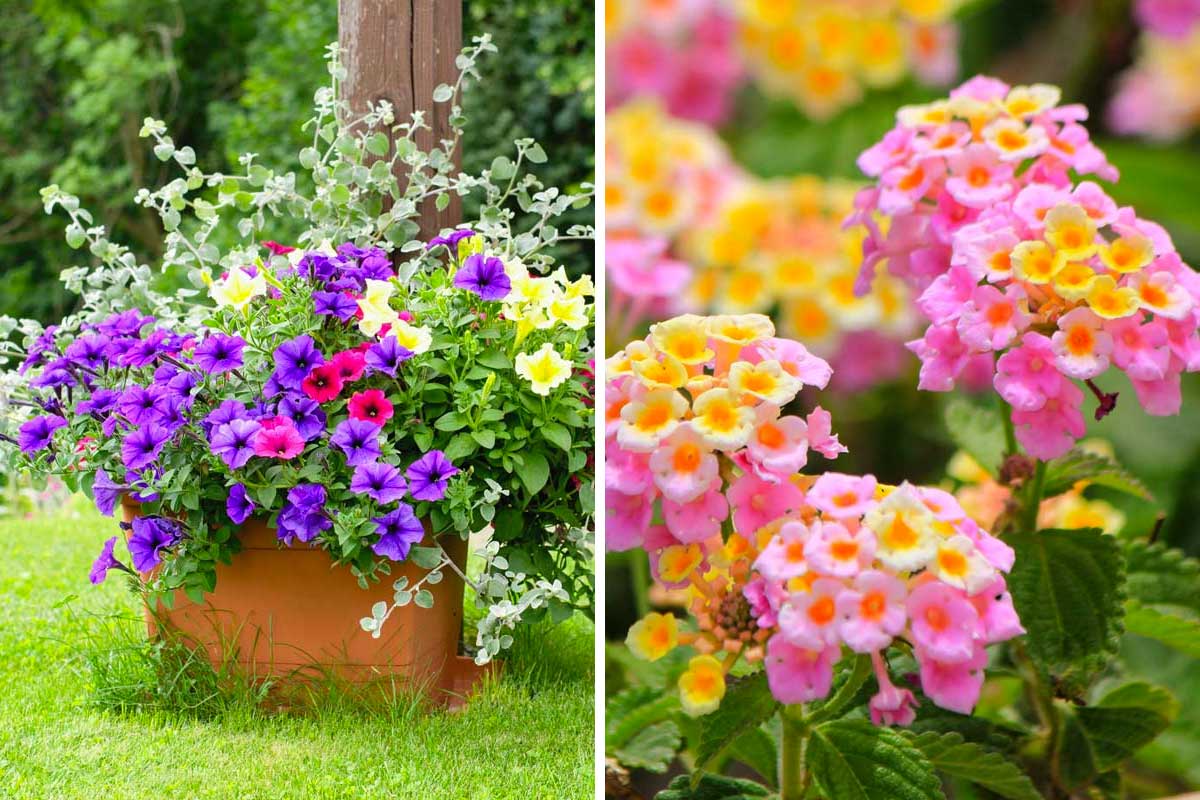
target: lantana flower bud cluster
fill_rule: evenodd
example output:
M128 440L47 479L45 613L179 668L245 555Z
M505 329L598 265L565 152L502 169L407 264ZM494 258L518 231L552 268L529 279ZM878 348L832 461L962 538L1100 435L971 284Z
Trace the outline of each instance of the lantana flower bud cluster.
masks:
M645 545L656 508L665 522L668 544L651 558L654 574L670 586L687 584L674 567L680 553L693 560L703 558L705 544L719 538L732 506L734 527L752 531L796 506L802 497L787 478L807 464L810 449L832 459L845 450L831 431L830 414L819 407L803 417L782 411L805 385L825 387L832 372L827 363L797 342L776 337L773 323L763 314L706 317L684 315L653 325L646 339L631 343L607 361L606 440L607 539L611 550Z
M1097 419L1111 411L1117 396L1103 392L1096 382L1111 366L1126 373L1147 413L1167 416L1180 410L1180 373L1200 369L1200 338L1197 333L1200 279L1181 261L1166 230L1116 203L1096 182L1073 183L1071 173L1117 177L1079 123L1087 112L1078 106L1058 107L1059 90L1049 86L1011 87L990 79L976 78L939 103L899 111L897 127L859 160L865 171L878 177L878 185L860 194L855 220L871 228L859 289L881 260L921 290L917 305L931 323L923 337L908 344L922 361L920 389L949 392L966 370L986 369L998 394L1011 406L1016 436L1031 456L1046 460L1065 454L1084 433L1083 391L1074 381L1083 381L1098 399Z

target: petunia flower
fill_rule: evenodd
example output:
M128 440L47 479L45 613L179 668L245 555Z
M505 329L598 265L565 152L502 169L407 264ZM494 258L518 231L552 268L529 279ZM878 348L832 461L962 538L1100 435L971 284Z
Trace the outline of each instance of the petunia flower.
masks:
M393 416L393 407L382 390L372 389L356 393L349 399L348 410L351 418L358 420L370 422L380 427L384 426Z
M414 499L426 501L437 501L444 497L449 479L458 473L459 469L439 450L434 450L425 454L409 466L406 472L410 494Z
M299 455L305 447L305 441L292 420L286 417L278 416L260 421L261 427L253 436L251 443L254 455L262 457L275 458L282 460L289 460Z
M302 382L301 387L306 396L320 403L327 403L337 398L342 390L344 384L336 364L325 364L312 369Z
M122 461L126 468L132 471L140 471L151 465L159 456L163 448L173 435L170 430L153 422L149 422L127 434L122 441L121 448Z
M21 451L27 455L31 455L47 448L52 444L54 433L68 424L66 419L57 415L43 415L31 419L21 425L18 431L18 445Z
M407 485L404 478L395 466L380 462L356 466L349 489L356 494L365 494L381 505L387 505L403 498L407 490Z
M103 468L97 468L92 484L92 492L96 508L105 516L112 516L115 510L116 505L126 488L114 482Z
M347 419L338 424L330 440L332 444L344 453L349 466L359 466L372 463L380 457L379 433L380 428L373 423L354 419Z
M163 517L149 516L147 517L135 517L132 523L132 531L128 541L128 547L135 569L142 573L148 572L160 564L162 551L176 544L183 535L178 523Z
M112 554L118 537L114 536L108 539L104 544L101 552L94 562L89 572L89 580L94 585L98 585L104 582L109 571L114 568L126 571L130 571Z
M213 333L197 345L192 355L193 363L203 371L212 375L223 374L244 366L243 353L246 342L240 337Z
M397 508L385 515L371 519L380 537L372 546L372 551L376 554L398 562L406 560L413 545L419 543L424 536L425 532L421 522L417 519L411 506L405 503L400 503Z
M259 422L244 418L239 418L213 428L210 440L210 447L213 453L219 457L229 469L241 469L255 453L255 439L262 427Z
M229 490L226 503L226 512L230 520L236 524L241 525L254 513L256 506L247 494L246 487L240 483L235 483Z
M521 377L530 382L530 391L542 396L548 396L552 390L563 384L572 375L572 362L564 358L557 352L552 343L547 342L532 354L522 352L515 357L515 371Z
M365 356L365 365L368 373L381 373L392 377L396 377L400 364L412 357L413 353L405 347L401 346L395 336L388 336L371 345Z
M507 297L512 289L512 285L501 259L481 253L476 253L467 257L454 275L453 282L456 287L470 291L486 301L499 301Z
M324 364L325 360L310 336L300 335L279 345L274 352L273 357L276 368L275 373L277 379L283 387L300 392L304 380L313 369Z

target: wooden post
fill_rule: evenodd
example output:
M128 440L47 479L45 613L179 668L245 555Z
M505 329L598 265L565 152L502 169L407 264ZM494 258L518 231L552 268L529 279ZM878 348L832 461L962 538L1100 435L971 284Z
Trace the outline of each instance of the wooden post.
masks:
M407 121L414 110L424 110L426 121L433 131L421 131L416 140L423 149L450 136L449 103L432 103L433 90L440 84L453 84L457 78L455 59L462 48L462 0L339 0L339 41L342 61L347 73L343 85L344 95L354 113L364 113L369 103L387 99L393 105L397 122ZM422 208L419 220L420 236L426 239L436 235L444 227L451 227L461 221L461 204L457 196L452 196L450 205L439 213L430 201ZM400 164L397 176L403 187L404 165ZM461 153L454 153L456 164L461 158Z

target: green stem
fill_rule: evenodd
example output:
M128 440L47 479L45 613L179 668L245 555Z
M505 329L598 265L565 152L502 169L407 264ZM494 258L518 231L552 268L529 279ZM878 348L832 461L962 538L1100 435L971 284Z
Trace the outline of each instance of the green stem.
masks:
M1037 520L1044 487L1046 467L1046 462L1037 459L1035 471L1024 511L1024 531L1033 532L1037 529Z
M648 591L651 582L650 577L649 565L646 554L636 549L630 553L631 565L631 570L635 607L639 618L645 617L651 610Z
M780 758L780 800L802 800L806 786L805 749L806 742L805 729L801 721L795 717L802 715L802 706L784 707L782 714L782 744Z
M1004 429L1006 446L1006 456L1011 456L1015 455L1019 452L1015 434L1015 430L1011 414L1011 409L1006 402L1001 401L1000 411Z

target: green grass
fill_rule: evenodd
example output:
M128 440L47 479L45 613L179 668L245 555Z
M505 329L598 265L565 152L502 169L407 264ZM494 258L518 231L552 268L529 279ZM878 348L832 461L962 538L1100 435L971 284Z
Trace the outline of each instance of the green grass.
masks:
M136 600L120 578L92 588L85 575L102 541L117 531L115 522L88 514L75 518L0 521L0 760L0 795L9 800L232 798L243 800L302 798L545 799L593 798L593 712L592 625L581 619L518 638L502 681L488 686L459 713L425 712L404 701L365 710L336 697L317 702L302 713L272 714L255 704L249 691L213 695L210 681L156 681L154 672L177 663L140 641Z

